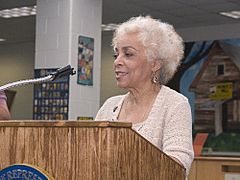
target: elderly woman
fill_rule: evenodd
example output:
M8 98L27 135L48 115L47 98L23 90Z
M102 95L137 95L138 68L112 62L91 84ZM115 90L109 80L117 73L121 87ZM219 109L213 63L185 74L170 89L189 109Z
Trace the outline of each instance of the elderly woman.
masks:
M6 120L10 119L10 114L8 109L7 104L6 102L7 98L4 92L2 91L0 91L0 120Z
M148 17L140 17L132 18L119 26L116 30L113 39L113 45L115 53L115 57L114 66L116 77L118 87L127 89L129 91L127 94L109 98L103 105L97 114L95 120L105 120L133 122L133 129L139 133L157 147L180 163L185 167L188 174L193 159L192 136L192 123L190 106L186 97L179 93L171 89L165 85L174 74L183 56L183 42L180 36L175 32L174 28L170 25Z

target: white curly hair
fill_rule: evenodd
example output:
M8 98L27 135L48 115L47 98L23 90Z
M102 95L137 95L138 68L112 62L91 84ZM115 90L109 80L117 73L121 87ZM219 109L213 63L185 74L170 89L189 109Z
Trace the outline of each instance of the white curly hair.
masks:
M148 61L160 60L162 65L160 70L159 81L160 84L166 84L173 76L177 69L184 54L184 47L182 38L177 34L172 25L152 18L149 16L143 17L142 15L137 17L132 17L127 21L119 25L117 29L115 30L112 42L113 47L115 48L119 38L124 35L130 33L138 33L139 40L146 49L146 53Z

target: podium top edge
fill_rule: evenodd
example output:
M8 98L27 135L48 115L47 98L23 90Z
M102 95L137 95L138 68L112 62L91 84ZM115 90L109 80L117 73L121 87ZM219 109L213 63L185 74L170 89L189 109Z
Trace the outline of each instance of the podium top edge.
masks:
M0 127L119 127L130 128L132 127L132 123L124 122L103 121L84 120L77 121L75 120L0 120Z

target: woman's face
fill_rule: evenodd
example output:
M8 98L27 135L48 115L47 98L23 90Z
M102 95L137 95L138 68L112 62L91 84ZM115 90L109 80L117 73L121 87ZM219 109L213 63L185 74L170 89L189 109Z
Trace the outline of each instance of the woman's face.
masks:
M127 34L119 38L115 48L115 55L114 68L118 87L125 88L143 88L145 84L151 82L152 71L152 67L151 63L147 61L146 52L146 51L145 47L141 44L139 40L138 41L137 33L130 33L132 34Z

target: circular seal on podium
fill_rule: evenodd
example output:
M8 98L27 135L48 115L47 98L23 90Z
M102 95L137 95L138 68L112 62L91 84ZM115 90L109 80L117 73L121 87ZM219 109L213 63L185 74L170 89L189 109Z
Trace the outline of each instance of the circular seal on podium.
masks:
M13 164L15 165L11 165L5 168L0 171L0 180L53 180L55 179L46 172L46 171L36 166L31 165L27 164Z

